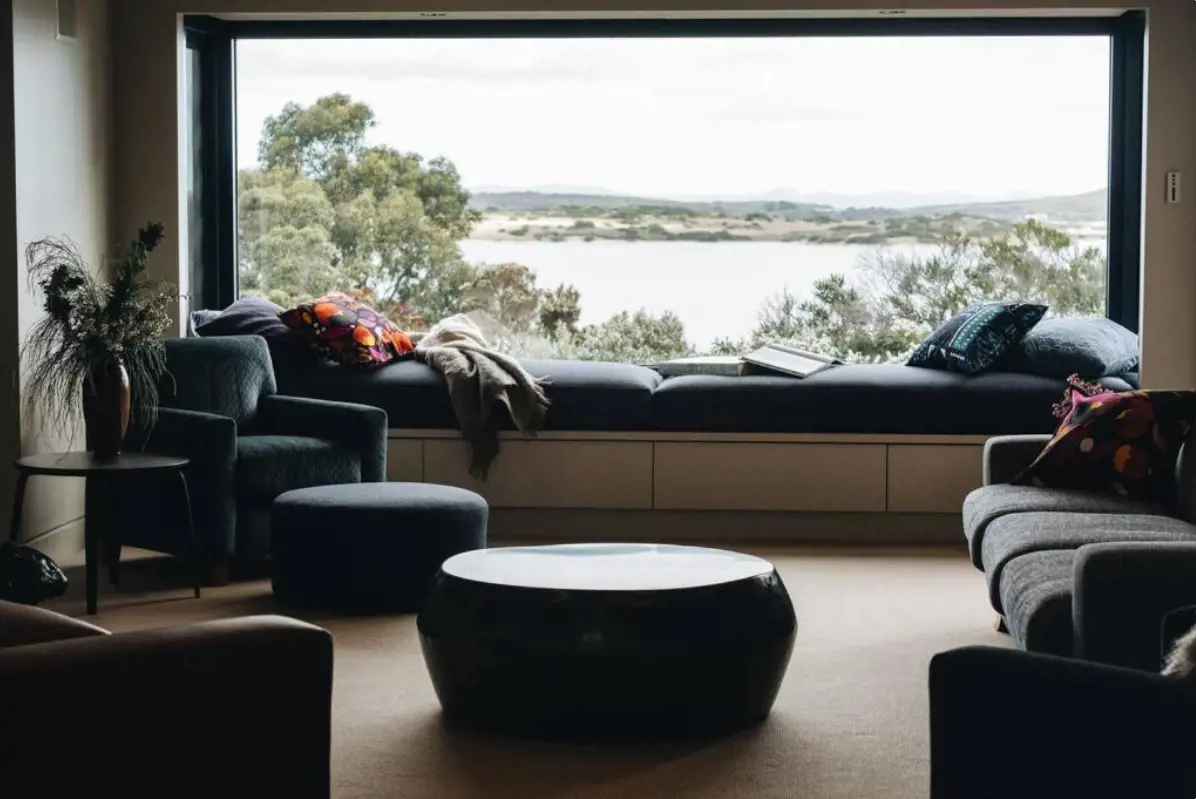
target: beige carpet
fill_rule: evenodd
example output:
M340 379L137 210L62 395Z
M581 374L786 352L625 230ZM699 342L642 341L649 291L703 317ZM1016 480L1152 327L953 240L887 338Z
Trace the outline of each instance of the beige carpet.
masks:
M770 719L762 726L715 743L627 748L567 746L515 742L445 729L421 657L413 617L311 619L333 632L336 642L332 781L336 797L415 797L432 799L569 797L615 799L625 797L773 797L795 799L926 797L928 779L926 668L932 653L965 644L1010 645L1007 638L991 630L995 615L987 603L983 579L961 551L899 550L753 549L774 560L794 600L799 620L798 639L787 675ZM273 611L268 582L256 581L208 591L197 602L182 588L160 589L132 563L121 591L105 591L96 622L114 631ZM69 597L50 606L76 615L83 611L74 589Z

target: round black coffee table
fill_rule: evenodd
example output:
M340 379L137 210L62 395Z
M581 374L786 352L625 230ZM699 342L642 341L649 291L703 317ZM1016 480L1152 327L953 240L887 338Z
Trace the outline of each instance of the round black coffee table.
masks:
M795 639L797 622L791 600L772 564L755 556L701 547L625 544L583 544L551 546L495 548L464 553L445 560L417 622L427 667L446 717L493 731L544 739L573 740L633 740L714 735L758 723L767 717L783 679Z

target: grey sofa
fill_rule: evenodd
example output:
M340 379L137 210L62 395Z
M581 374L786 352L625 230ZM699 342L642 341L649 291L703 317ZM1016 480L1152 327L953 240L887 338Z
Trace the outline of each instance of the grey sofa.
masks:
M984 453L984 486L970 493L963 504L964 530L974 565L985 573L991 602L1017 644L1028 651L1067 656L1151 671L1159 670L1159 628L1166 612L1196 602L1196 457L1195 431L1181 449L1176 466L1176 500L1156 505L1109 495L1008 484L1035 457L1050 437L1045 435L1000 436L987 441Z

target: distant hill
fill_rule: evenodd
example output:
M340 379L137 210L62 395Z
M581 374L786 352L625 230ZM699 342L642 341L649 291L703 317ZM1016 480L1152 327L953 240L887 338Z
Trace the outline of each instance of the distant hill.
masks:
M502 212L555 211L569 207L592 208L611 210L639 206L685 209L699 213L712 213L723 212L735 215L762 212L791 212L801 214L833 213L831 206L790 202L781 200L691 202L667 199L618 195L555 193L521 191L496 193L480 192L472 195L470 207L483 211L490 210Z
M970 216L979 216L1007 220L1021 219L1029 215L1044 215L1052 220L1065 221L1104 221L1107 217L1108 191L1104 189L1083 194L991 203L974 203L955 205L926 206L910 210L904 213L932 216L960 213Z
M1104 189L1084 194L997 202L967 203L896 208L849 204L837 206L818 203L806 203L780 199L689 201L610 194L564 193L532 191L478 192L472 195L470 206L478 210L513 213L540 211L559 211L569 208L592 208L606 211L638 206L683 209L702 214L724 213L739 216L755 213L785 213L804 217L824 215L842 219L884 219L957 214L970 217L1014 221L1030 215L1043 215L1052 220L1072 222L1102 222L1107 216L1108 192Z
M703 202L721 201L725 202L783 200L796 203L841 208L883 208L903 210L926 206L949 205L960 205L972 203L1021 200L1039 196L1032 193L1010 193L1001 197L971 195L963 192L938 192L883 191L863 193L843 193L819 191L811 192L782 188L778 188L766 192L740 195L712 195L675 197L680 200Z

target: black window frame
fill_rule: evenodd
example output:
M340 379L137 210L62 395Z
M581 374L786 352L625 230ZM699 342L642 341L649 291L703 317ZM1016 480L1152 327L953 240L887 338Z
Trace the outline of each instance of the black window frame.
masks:
M203 224L202 268L191 272L200 282L198 307L220 309L235 300L238 294L237 217L236 213L235 44L239 39L468 38L592 38L932 36L1108 36L1111 46L1106 316L1133 331L1138 332L1141 273L1143 134L1146 12L1129 11L1117 16L1049 17L1005 17L749 18L512 19L490 20L441 18L386 20L226 20L200 15L183 16L188 46L200 49L204 98L199 124L203 182L201 201Z
M183 19L186 50L196 53L198 86L189 86L189 91L198 91L199 96L191 105L192 112L198 106L198 120L188 120L198 135L193 136L191 157L197 160L200 225L198 246L192 241L188 254L199 252L198 262L185 264L190 276L190 308L195 309L221 309L232 303L238 295L237 222L237 181L235 99L236 93L235 38L229 23L207 16L188 16Z

